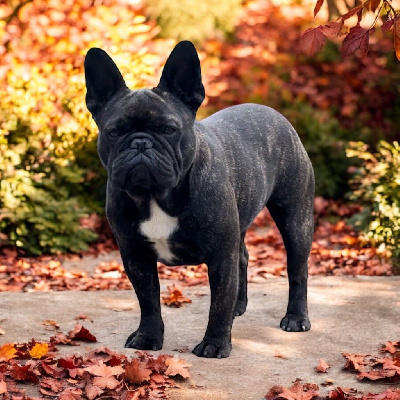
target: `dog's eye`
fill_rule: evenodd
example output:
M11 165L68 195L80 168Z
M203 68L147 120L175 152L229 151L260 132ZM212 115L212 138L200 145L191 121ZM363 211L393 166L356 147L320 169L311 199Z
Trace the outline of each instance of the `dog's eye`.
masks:
M112 130L107 131L107 134L112 137L117 137L119 136L119 132L115 129L110 129Z
M176 128L175 128L171 126L166 126L164 129L164 134L174 134L172 133L176 132Z

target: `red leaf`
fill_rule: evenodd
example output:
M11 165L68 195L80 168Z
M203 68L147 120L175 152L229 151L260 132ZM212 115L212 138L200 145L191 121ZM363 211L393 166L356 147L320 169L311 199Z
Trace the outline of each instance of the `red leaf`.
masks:
M149 381L152 370L147 368L146 368L145 364L141 362L137 359L135 358L131 362L126 364L124 378L129 381L133 383L140 384L145 381Z
M364 58L368 52L369 36L369 30L365 29L358 25L352 28L351 27L349 34L345 38L342 45L342 53L345 58L355 52L356 50L360 49L362 58Z
M389 19L383 23L381 27L383 33L386 33L392 30L395 20L393 19Z
M342 29L344 24L343 20L339 20L341 21L339 22L332 21L325 25L323 25L319 27L322 33L327 36L330 37L337 37L340 33Z
M350 18L359 12L363 9L363 5L355 7L348 12L349 13L344 14L341 18L343 21L349 18Z
M97 340L95 336L91 334L88 330L81 325L77 323L74 329L75 330L70 331L68 334L71 339L86 341L92 342L96 342Z
M294 383L289 389L281 386L273 386L265 396L265 399L270 400L280 399L287 400L294 400L298 399L305 400L309 400L313 399L318 396L318 385L309 383L301 384L301 379L297 379Z
M319 28L310 28L303 33L299 40L299 44L301 51L308 55L308 56L312 56L322 49L326 41L326 38Z
M321 8L324 2L324 0L317 0L317 2L314 9L314 18L317 15Z
M33 373L32 368L33 370L33 366L29 361L25 366L21 366L17 364L13 365L10 369L12 378L17 381L31 381L36 383L40 381L39 380L37 376Z
M368 5L370 6L368 8L373 12L377 11L376 10L379 6L381 2L381 0L371 0Z

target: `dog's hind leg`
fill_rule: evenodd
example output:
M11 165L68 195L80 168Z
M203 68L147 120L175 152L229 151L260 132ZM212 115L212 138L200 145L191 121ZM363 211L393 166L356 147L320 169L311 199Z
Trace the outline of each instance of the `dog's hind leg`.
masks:
M272 199L266 204L282 236L285 246L287 254L287 265L289 285L289 298L286 316L281 320L280 327L285 331L310 331L311 325L308 317L307 296L308 259L312 243L313 233L314 229L313 224L313 209L314 185L313 178L300 196L292 196L284 202L274 202Z
M246 310L248 300L247 295L247 270L249 255L246 246L244 242L245 232L241 236L241 241L239 253L239 280L238 295L235 308L235 316L239 316L243 314Z

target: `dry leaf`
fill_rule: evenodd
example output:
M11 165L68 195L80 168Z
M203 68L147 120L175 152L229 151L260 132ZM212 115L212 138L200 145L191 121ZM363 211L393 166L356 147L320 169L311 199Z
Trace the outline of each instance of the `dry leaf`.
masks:
M7 392L7 385L5 381L4 380L0 380L0 394L3 394Z
M47 343L36 343L33 347L29 352L32 358L36 358L39 359L46 355L48 353L49 347Z
M86 341L92 342L96 342L97 340L95 336L90 333L88 329L84 328L81 324L76 324L75 328L71 331L68 334L71 339Z
M316 368L316 370L317 372L326 373L327 371L330 367L326 362L325 360L321 359L320 359L318 364Z
M141 362L137 359L133 359L132 361L126 364L124 378L133 383L140 384L145 381L149 381L152 370L147 368L146 369L146 364Z
M6 344L1 347L0 348L0 362L3 361L8 361L11 359L16 357L17 350L15 348L14 344Z
M181 359L171 358L167 358L165 362L168 368L167 369L165 373L166 375L171 376L179 375L183 378L185 379L190 378L190 375L186 368L190 367L190 365L185 362L185 361Z

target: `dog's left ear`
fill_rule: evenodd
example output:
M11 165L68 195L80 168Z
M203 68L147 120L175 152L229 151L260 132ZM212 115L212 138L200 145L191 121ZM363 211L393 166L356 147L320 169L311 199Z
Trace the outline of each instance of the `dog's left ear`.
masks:
M201 71L199 58L194 45L189 41L182 41L175 46L164 67L158 88L169 92L186 104L194 113L197 111L204 99L205 93L201 78Z

